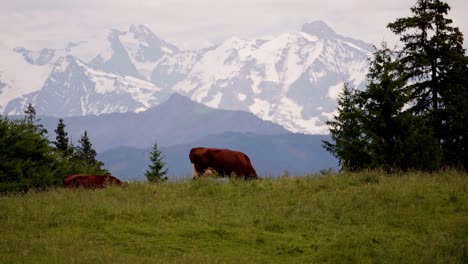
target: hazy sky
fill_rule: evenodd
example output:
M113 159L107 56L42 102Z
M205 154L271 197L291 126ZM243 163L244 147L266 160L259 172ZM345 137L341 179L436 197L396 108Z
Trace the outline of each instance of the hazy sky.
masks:
M11 46L23 45L29 48L63 46L66 41L77 41L94 34L105 34L107 29L114 28L125 30L131 24L144 24L163 39L186 49L198 48L219 42L232 35L243 38L266 37L286 32L298 31L303 23L320 19L329 24L337 33L377 44L385 40L391 42L396 41L394 36L385 26L399 17L408 16L416 0L261 0L88 0L0 0L0 43ZM449 16L468 38L468 0L447 0L452 9Z

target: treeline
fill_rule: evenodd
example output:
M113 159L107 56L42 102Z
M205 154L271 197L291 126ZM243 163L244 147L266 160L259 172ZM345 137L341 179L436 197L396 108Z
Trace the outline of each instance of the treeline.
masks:
M357 171L365 169L405 170L417 170L432 171L449 167L459 169L468 170L468 62L463 45L463 36L457 27L452 26L452 20L446 17L451 7L446 3L438 0L418 0L411 10L412 16L397 19L388 25L389 29L399 37L402 47L389 48L384 42L371 59L367 87L362 91L354 90L346 84L338 101L338 109L333 121L327 121L332 137L332 142L324 141L322 145L338 159L342 170Z
M26 191L31 188L40 189L44 189L48 187L61 185L62 177L67 174L85 173L96 174L109 174L109 171L103 168L103 163L96 159L97 153L93 148L86 131L85 130L76 147L70 142L62 119L60 119L56 130L56 140L51 142L47 137L48 131L39 123L40 119L36 119L36 111L30 103L26 110L24 119L15 119L11 120L6 117L0 116L0 192L5 192Z
M55 132L56 136L54 141L48 140L48 132L40 123L40 119L36 118L36 111L30 103L27 108L23 119L9 119L0 115L0 193L7 192L19 192L26 191L32 188L37 189L45 189L49 187L61 186L63 176L69 174L83 174L110 175L109 171L105 168L103 163L96 158L97 153L93 148L86 129L75 146L69 139L63 119L59 119ZM149 182L163 182L168 179L166 175L168 171L165 167L162 154L158 149L158 146L155 142L149 158L151 162L145 174Z

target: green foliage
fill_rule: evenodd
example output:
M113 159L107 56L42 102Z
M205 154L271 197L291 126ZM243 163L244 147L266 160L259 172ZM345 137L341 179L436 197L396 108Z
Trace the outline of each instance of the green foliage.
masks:
M385 45L375 53L370 66L368 77L369 83L363 92L351 92L347 86L338 101L338 115L334 116L335 120L327 122L335 143L324 142L324 148L339 159L342 169L351 171L364 169L383 168L387 170L436 170L446 166L451 167L468 169L467 142L468 130L468 61L463 48L463 36L457 28L450 25L452 21L444 17L450 8L447 3L437 0L418 0L412 9L412 16L398 19L387 26L399 36L404 46L401 50L392 51Z
M375 53L369 69L368 78L369 82L365 91L352 91L346 84L338 102L338 114L334 116L335 120L326 122L330 128L330 132L335 144L324 141L323 147L339 159L342 170L351 171L357 171L365 169L377 169L381 168L387 171L400 170L435 170L440 168L441 153L436 139L428 121L421 116L414 115L404 108L410 103L411 98L405 88L406 76L401 74L403 65L399 63L397 55L383 44L383 48Z
M15 120L11 121L6 118L0 117L0 192L19 191L24 191L33 188L38 188L42 189L59 184L63 175L60 172L62 165L50 147L48 140L25 120Z
M450 171L433 174L412 173L390 176L368 171L359 173L341 174L323 177L292 177L251 181L202 179L160 184L131 183L124 188L112 187L97 191L89 190L70 191L61 189L0 197L0 261L6 263L214 263L466 263L468 256L468 175Z
M466 158L468 129L467 119L468 93L468 87L467 72L468 62L463 45L463 35L458 28L452 26L452 20L446 17L450 8L448 4L439 0L418 0L411 9L412 15L408 17L398 19L387 26L400 38L403 44L400 62L403 67L403 72L409 78L405 88L410 92L413 103L412 112L417 115L423 115L431 124L433 134L441 144L444 156L443 163L447 166L464 167L468 169Z
M56 139L53 143L55 147L55 150L61 152L64 158L70 155L70 148L69 143L68 134L65 130L66 125L64 123L62 118L60 118L58 123L57 128L55 131L56 135Z
M338 104L337 113L334 117L334 120L328 121L326 123L329 127L332 140L336 143L332 143L327 141L322 141L324 148L337 158L341 167L343 170L352 171L360 170L368 166L371 161L371 158L367 150L368 148L368 143L363 133L362 112L358 105L358 97L349 86L346 82L342 93L338 99Z
M27 109L24 111L25 115L25 120L28 124L33 125L35 123L36 119L36 111L34 107L33 107L31 103L29 103Z
M157 143L154 143L150 158L151 162L148 169L145 173L146 178L150 182L162 182L167 180L168 179L166 175L168 171L167 169L163 169L165 165L164 161L163 163L163 158L160 151L159 152Z
M24 111L25 115L25 122L33 129L38 133L45 137L47 135L48 131L44 128L42 124L38 123L40 122L40 119L36 119L36 111L34 107L33 107L31 103L29 103L27 109Z
M93 149L86 132L84 138L79 142L83 144L75 151L74 147L68 145L68 140L63 119L59 121L58 127L55 131L57 135L53 148L46 136L47 132L35 117L35 109L29 103L25 118L21 120L10 120L0 116L0 193L7 192L28 191L31 189L44 189L55 186L61 185L63 176L67 174L87 173L94 174L110 174L107 170L101 167L103 164L95 159L96 153Z
M81 144L75 147L72 147L73 151L69 160L70 166L71 171L79 171L79 173L100 174L100 175L107 174L111 174L107 169L103 168L104 164L96 159L97 153L93 148L91 142L89 138L86 129L83 135L78 142Z
M360 106L363 110L362 114L363 124L363 132L367 137L369 146L368 150L372 160L369 168L383 168L387 170L398 169L407 170L411 169L422 170L439 169L440 153L436 139L423 118L419 116L414 116L404 108L410 101L410 97L404 87L406 83L406 76L401 73L403 68L394 52L387 48L384 43L382 48L375 53L368 74L369 83L366 89L359 94Z
M468 65L468 58L464 57L466 62L452 69L443 82L444 89L441 93L443 106L438 113L440 120L442 120L440 135L442 143L442 148L444 152L444 164L451 167L456 167L463 168L468 171Z

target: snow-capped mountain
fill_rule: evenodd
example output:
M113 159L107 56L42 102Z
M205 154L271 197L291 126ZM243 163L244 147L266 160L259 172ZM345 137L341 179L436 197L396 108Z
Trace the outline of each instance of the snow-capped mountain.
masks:
M149 82L130 76L123 76L96 70L90 67L85 63L70 55L68 56L59 58L55 64L49 76L40 90L30 93L9 102L4 111L5 114L14 115L22 114L28 103L32 103L35 107L37 113L55 116L75 116L119 112L137 112L145 110L164 101L167 96L162 93L160 88Z
M261 118L281 125L293 132L312 133L327 133L325 122L335 110L337 96L345 81L356 87L363 87L369 58L373 50L371 45L361 41L339 35L323 22L317 21L303 25L301 31L282 34L270 39L256 39L248 40L232 37L217 45L203 50L183 51L159 38L146 27L132 25L127 31L111 30L103 37L98 36L85 41L72 42L62 49L43 49L35 52L22 47L6 51L17 60L21 57L21 65L35 77L29 86L19 85L24 76L10 74L8 66L0 64L0 108L6 114L23 113L25 103L34 103L38 114L62 116L82 115L145 110L162 102L172 93L176 92L189 97L193 100L215 108L249 111Z
M172 55L180 51L178 48L160 39L149 29L142 25L131 25L128 31L111 30L107 37L107 47L96 57L89 64L97 69L125 76L128 75L149 80L151 73L159 59L165 55Z
M245 40L233 37L210 49L197 52L184 52L164 59L158 64L153 72L151 80L159 86L169 88L189 97L193 100L217 108L249 111L263 119L275 122L294 132L313 133L327 133L325 121L329 119L336 107L335 99L346 81L355 87L361 87L364 83L368 65L368 58L372 51L372 46L363 42L338 35L323 22L319 21L304 25L302 31L283 34L268 40Z
M19 98L27 94L40 90L43 84L48 77L52 67L49 64L41 65L34 64L30 62L21 54L7 47L0 45L0 113L3 113L7 104L16 98ZM36 58L30 58L35 61Z

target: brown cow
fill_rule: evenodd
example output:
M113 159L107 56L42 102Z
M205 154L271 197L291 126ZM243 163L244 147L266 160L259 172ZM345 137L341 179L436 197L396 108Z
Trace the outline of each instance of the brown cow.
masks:
M246 179L256 179L258 178L255 170L252 165L248 156L241 152L227 149L209 148L198 147L196 148L192 148L189 155L190 160L194 169L194 177L199 177L207 173L212 173L212 169L221 175L230 175L234 173L236 177L240 177Z
M122 182L114 176L108 175L102 175L80 174L75 174L71 175L67 175L63 177L62 181L64 187L73 188L93 188L91 189L99 188L103 188L109 185L116 185L121 186Z

